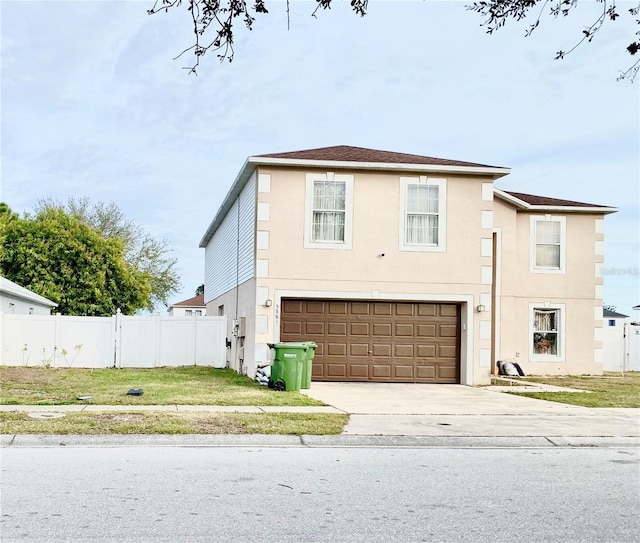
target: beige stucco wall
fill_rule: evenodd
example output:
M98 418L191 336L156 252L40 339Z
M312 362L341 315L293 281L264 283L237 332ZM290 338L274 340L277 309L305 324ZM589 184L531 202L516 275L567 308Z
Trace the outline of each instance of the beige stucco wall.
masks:
M321 297L410 300L453 301L462 304L462 382L468 384L488 383L490 379L491 345L487 324L490 320L490 312L478 313L474 310L481 302L490 310L491 274L492 254L481 255L481 239L491 240L492 234L491 212L493 205L492 198L482 199L482 183L490 184L492 179L436 174L432 177L447 178L447 222L446 252L413 252L399 250L400 173L348 171L334 172L354 175L353 222L353 244L351 250L304 248L305 208L305 177L309 170L262 168L259 172L257 203L259 207L257 226L257 287L259 291L256 314L260 316L262 329L256 336L258 360L268 358L266 343L279 340L279 301L282 296ZM268 182L261 185L269 191L260 192L260 179L269 176ZM267 206L269 220L259 220ZM269 298L273 303L271 307L265 307L262 300ZM413 176L403 172L402 177Z
M530 268L531 227L530 222L531 212L518 210L512 205L496 198L494 209L494 221L501 234L500 260L498 264L499 292L498 354L501 359L513 359L521 364L527 374L602 374L602 289L603 279L597 270L602 266L603 258L595 242L603 242L604 237L596 223L603 220L602 214L571 213L553 212L552 216L562 216L566 218L566 269L564 273L533 273ZM540 307L561 305L564 324L564 361L533 361L530 355L531 346L530 317L531 304Z

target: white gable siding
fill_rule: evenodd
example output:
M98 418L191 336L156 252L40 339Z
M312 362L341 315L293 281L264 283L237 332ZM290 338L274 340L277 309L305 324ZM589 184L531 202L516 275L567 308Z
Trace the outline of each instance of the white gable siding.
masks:
M237 199L210 240L205 249L205 303L214 299L254 276L255 262L255 225L256 177L254 173L250 178Z

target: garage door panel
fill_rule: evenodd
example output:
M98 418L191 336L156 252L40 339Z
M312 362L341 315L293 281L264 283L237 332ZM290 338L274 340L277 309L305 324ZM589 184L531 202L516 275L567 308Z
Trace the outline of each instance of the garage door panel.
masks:
M346 343L327 343L327 351L326 356L340 356L344 357L347 353L347 347ZM315 354L314 357L315 359Z
M367 322L350 322L350 336L369 336L370 332L370 324Z
M375 363L371 365L371 377L378 379L391 379L391 364L377 364Z
M335 378L344 380L347 376L347 363L330 363L326 365L326 376L330 378Z
M443 358L456 359L458 350L456 346L444 345L439 345L437 351L438 349L438 357Z
M458 306L450 304L441 304L437 307L439 307L439 312L440 316L445 317L457 317L458 311Z
M302 315L303 311L304 303L302 300L284 300L282 304L282 310L288 314L295 314Z
M450 380L457 379L457 368L450 366L439 366L438 369L439 378L443 380Z
M373 315L384 316L392 316L392 303L372 302L373 310Z
M392 333L392 325L389 323L373 323L372 334L375 337L391 337Z
M371 354L375 357L391 358L391 344L373 344L372 347L372 352Z
M351 343L349 351L351 356L369 357L369 344L367 343L363 344L359 343Z
M395 336L402 336L400 337L413 336L414 334L414 324L410 323L397 323L395 326Z
M359 364L349 364L349 376L354 379L367 380L369 375L369 364Z
M394 357L399 358L414 358L414 345L408 344L396 344L394 347Z
M417 356L420 358L435 358L436 354L436 345L417 345Z
M368 302L351 302L351 315L370 315L370 308L371 304Z
M426 304L420 303L422 304L417 304L417 315L423 317L432 317L436 316L436 304Z
M417 324L417 337L434 338L437 336L436 332L437 328L435 324Z
M298 321L290 321L284 322L283 320L282 327L283 334L302 335L303 323Z
M436 370L434 365L417 365L416 368L416 377L417 379L433 381L436 377Z
M282 301L281 341L315 341L318 346L315 353L312 375L314 380L340 381L355 381L457 383L460 375L459 348L459 306L455 304L332 300L296 300Z
M331 315L347 315L347 302L328 302L328 313Z
M347 322L329 322L328 324L327 335L331 336L334 335L347 336Z
M415 308L414 304L395 304L395 314L398 316L403 316L412 317L414 316Z
M457 337L457 330L458 328L456 324L441 324L439 327L439 337L448 337L453 338Z
M395 379L404 380L412 380L414 376L414 365L394 365L394 375Z
M325 314L325 303L321 301L307 301L303 312L310 314Z
M305 328L305 334L308 336L324 336L326 332L325 331L325 322L307 322Z

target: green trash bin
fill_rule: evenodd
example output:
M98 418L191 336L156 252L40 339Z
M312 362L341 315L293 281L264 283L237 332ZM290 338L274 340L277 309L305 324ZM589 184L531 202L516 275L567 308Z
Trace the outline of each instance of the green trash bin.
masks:
M306 359L308 346L301 343L277 343L268 345L274 352L273 361L271 367L271 379L275 384L281 379L284 383L286 391L300 391L302 382L303 368Z
M312 341L308 342L304 342L308 347L305 362L303 368L301 384L301 389L307 389L311 388L312 370L312 366L315 353L317 346L315 342Z
M291 347L295 347L304 346L306 349L306 353L301 372L300 389L308 389L311 387L312 369L312 365L315 352L317 345L314 341L310 341L308 342L289 342L281 344Z

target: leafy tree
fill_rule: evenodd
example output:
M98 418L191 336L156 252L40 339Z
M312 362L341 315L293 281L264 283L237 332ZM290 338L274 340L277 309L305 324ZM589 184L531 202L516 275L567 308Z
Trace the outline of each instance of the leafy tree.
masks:
M106 238L76 217L60 209L43 209L32 215L25 214L22 218L10 213L0 213L0 274L5 277L57 303L60 313L71 315L105 316L114 314L118 307L126 314L131 314L147 305L151 292L152 279L149 273L128 263L125 258L125 247L122 240L115 238Z
M194 64L188 69L190 73L196 73L201 57L210 50L216 52L219 59L232 61L234 54L234 27L239 17L248 30L252 30L257 15L268 14L265 0L254 0L252 5L246 0L154 0L153 6L147 13L167 12L171 8L183 6L190 12L194 43L179 54L177 58L191 50L196 58ZM485 19L483 26L487 26L489 35L501 27L510 19L519 21L534 13L536 18L525 33L527 37L538 27L546 7L550 9L549 14L554 17L566 17L577 6L578 0L486 0L473 2L465 7L482 15ZM616 20L619 16L615 0L597 0L602 6L602 11L598 18L588 27L584 29L577 43L568 51L559 50L556 54L555 59L562 59L585 41L590 42L599 31L605 22ZM350 0L351 7L355 14L364 16L368 8L368 0ZM632 82L640 69L640 58L621 74L618 79L630 78ZM311 15L315 17L319 10L331 8L332 0L315 0L315 6ZM627 48L628 54L635 55L640 51L640 40L635 38L640 32L637 32ZM624 10L630 16L637 16L640 11L640 3ZM286 1L287 17L289 14L289 0Z
M177 260L169 256L170 251L167 240L155 240L139 225L127 218L115 202L105 203L101 202L93 203L87 198L70 198L65 206L51 199L41 199L36 207L37 211L55 210L61 209L88 225L105 238L119 240L123 243L125 260L132 267L148 274L151 279L151 293L146 307L151 312L159 304L167 305L169 297L180 288L180 278L176 268Z
M202 284L198 286L195 292L195 295L198 296L204 294L204 284Z

